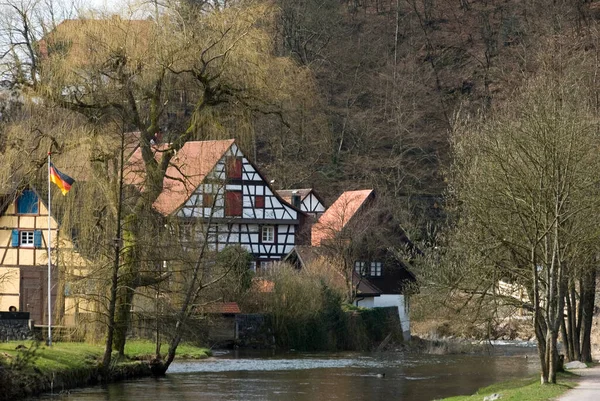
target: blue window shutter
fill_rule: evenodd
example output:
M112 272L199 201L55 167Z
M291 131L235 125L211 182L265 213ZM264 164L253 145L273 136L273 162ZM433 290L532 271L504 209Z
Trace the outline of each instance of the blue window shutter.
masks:
M17 229L13 229L12 232L12 239L11 243L12 247L18 247L19 245L19 232Z
M41 248L42 246L42 234L41 230L35 230L34 233L34 247L37 248Z

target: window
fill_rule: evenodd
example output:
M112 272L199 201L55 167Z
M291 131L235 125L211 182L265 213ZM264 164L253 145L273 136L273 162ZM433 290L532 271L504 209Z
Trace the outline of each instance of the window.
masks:
M228 157L226 161L226 174L227 178L234 179L242 179L242 157Z
M38 230L25 231L13 230L12 235L12 246L17 247L30 247L41 248L42 244L42 231Z
M31 190L26 190L17 198L17 214L39 214L38 202L38 198L35 192Z
M367 264L363 261L356 261L354 265L355 271L357 274L361 275L361 276L366 274L366 270L365 265Z
M38 230L21 230L13 229L12 234L11 243L12 247L29 247L42 248L42 231Z
M381 276L382 274L382 263L380 262L371 262L370 267L370 276Z
M202 205L205 207L213 207L214 203L214 194L210 193L203 193L202 198Z
M264 208L265 206L265 199L264 195L256 195L255 198L255 208Z
M261 242L264 243L274 243L275 241L275 227L273 226L262 226L261 231Z
M242 216L242 191L226 191L226 197L225 212L226 216Z
M20 231L19 234L19 246L24 247L33 247L34 245L34 231Z

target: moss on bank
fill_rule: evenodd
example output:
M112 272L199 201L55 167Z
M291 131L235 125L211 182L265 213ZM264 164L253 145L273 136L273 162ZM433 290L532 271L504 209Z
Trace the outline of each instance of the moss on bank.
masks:
M110 377L103 377L99 366L103 350L102 346L83 343L56 343L52 347L40 346L34 343L20 342L0 343L0 386L3 390L0 394L0 401L13 400L51 391L56 392L72 388L95 384L100 382L115 381L137 377L150 376L151 372L147 360L153 354L155 345L147 341L131 341L125 349L129 359L116 363L111 370ZM203 358L210 356L210 352L206 349L183 344L178 351L178 357Z
M479 389L475 394L468 396L459 396L447 398L440 401L480 401L486 396L496 393L501 394L501 401L545 401L554 399L577 384L577 376L571 373L563 373L558 376L557 384L551 384L541 385L538 376L504 382Z

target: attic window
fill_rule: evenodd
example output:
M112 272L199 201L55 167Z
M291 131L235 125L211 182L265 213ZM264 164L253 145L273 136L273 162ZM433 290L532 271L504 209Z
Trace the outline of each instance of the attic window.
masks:
M226 174L227 178L232 179L242 179L242 157L234 157L232 156L227 158L226 165Z
M265 206L265 199L264 195L256 195L255 198L255 208L264 208Z
M38 202L38 198L35 192L31 190L26 190L17 198L17 214L38 214L39 212Z
M380 262L371 262L370 267L370 276L374 276L378 277L382 275L382 263Z
M225 195L225 212L226 216L241 216L243 208L242 207L242 191L226 191Z
M356 261L354 265L355 271L358 274L362 276L366 274L366 262L362 261Z
M202 196L202 205L205 207L213 207L215 198L214 199L214 194L210 193L204 193Z

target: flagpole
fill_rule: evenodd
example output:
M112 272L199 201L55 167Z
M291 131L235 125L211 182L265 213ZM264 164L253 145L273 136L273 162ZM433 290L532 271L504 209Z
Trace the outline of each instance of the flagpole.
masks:
M51 328L52 320L51 295L51 265L52 261L51 256L51 177L51 153L49 150L48 155L48 207L47 205L48 213L48 251L47 294L48 320L48 337L47 342L48 346L52 346L52 332Z

